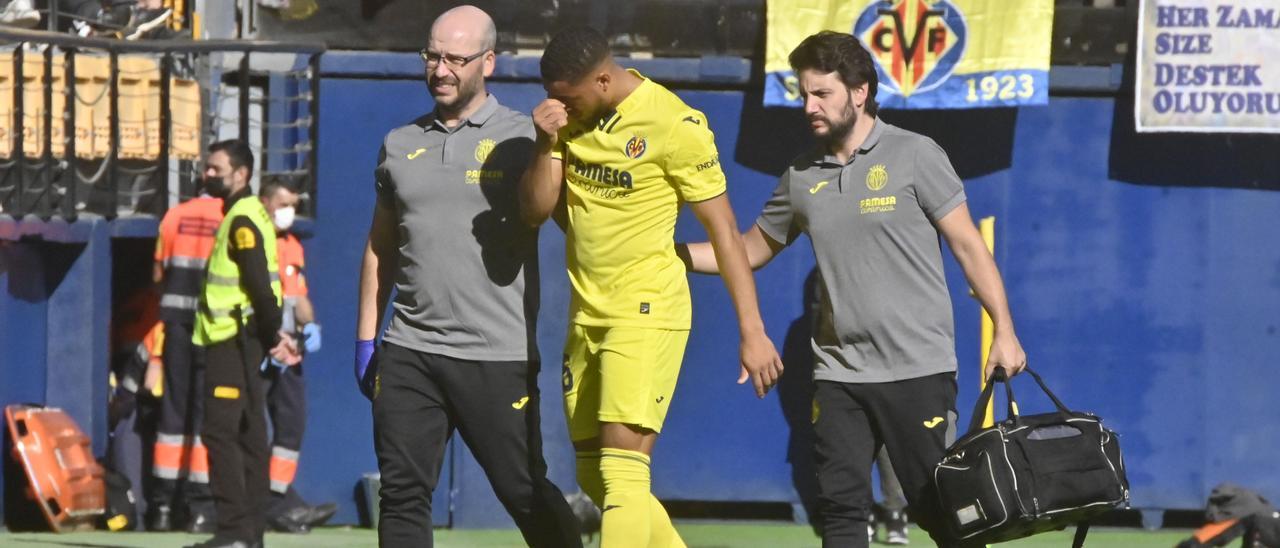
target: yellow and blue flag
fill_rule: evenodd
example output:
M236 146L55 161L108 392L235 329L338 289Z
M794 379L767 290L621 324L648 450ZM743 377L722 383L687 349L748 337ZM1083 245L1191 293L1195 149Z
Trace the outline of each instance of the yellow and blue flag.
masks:
M1053 7L1052 0L767 0L766 84L764 99L765 106L801 106L797 82L787 60L791 51L805 38L822 30L845 32L857 37L876 62L879 80L877 100L884 109L978 108L1043 104L1047 102Z

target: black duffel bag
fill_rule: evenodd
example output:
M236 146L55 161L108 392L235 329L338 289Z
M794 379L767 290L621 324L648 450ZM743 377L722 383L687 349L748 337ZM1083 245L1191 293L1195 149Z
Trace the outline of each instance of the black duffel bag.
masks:
M967 545L1008 541L1077 524L1074 546L1082 546L1089 518L1128 503L1129 487L1116 434L1103 426L1100 418L1090 413L1072 411L1066 408L1031 368L1026 369L1057 407L1057 412L1019 417L1010 381L999 370L977 401L968 432L949 448L943 460L935 467L934 477L942 509L955 536ZM996 383L1004 383L1008 401L1008 418L986 429L981 426Z

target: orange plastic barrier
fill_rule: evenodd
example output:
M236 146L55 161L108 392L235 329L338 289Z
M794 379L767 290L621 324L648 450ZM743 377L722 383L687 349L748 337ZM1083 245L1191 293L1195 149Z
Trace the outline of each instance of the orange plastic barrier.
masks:
M77 53L75 60L75 86L76 100L75 139L76 157L84 159L104 158L108 156L110 151L110 127L109 120L110 112L108 95L110 78L110 60L106 55Z
M170 138L170 151L173 156L185 160L196 160L202 155L200 137L202 114L201 90L196 80L172 78L170 88L171 127Z
M52 93L50 98L52 115L50 123L51 147L52 154L56 158L65 158L66 128L64 117L67 111L66 102L66 74L65 57L56 54L53 60L53 69L51 75L51 81ZM42 105L44 99L42 95L39 100ZM39 123L44 124L43 117Z
M44 115L45 111L44 92L46 82L44 73L45 67L44 58L39 55L25 54L23 58L23 76L22 80L23 106L23 153L28 158L40 158L44 155L45 130ZM55 58L54 75L63 69L61 59ZM59 95L64 90L55 88L54 96Z
M51 154L60 160L66 156L65 118L67 109L67 92L65 60L61 53L54 53L52 78L47 83L44 77L45 64L43 55L29 52L24 57L22 82L15 82L15 60L13 52L2 52L0 56L0 160L12 157L18 137L23 139L24 156L34 159L43 157L46 130L52 139ZM119 157L126 159L157 160L160 155L160 74L158 58L150 55L120 55L118 61L120 132ZM76 156L83 159L102 159L109 156L111 147L110 104L108 94L111 76L109 57L98 53L77 53L75 61L75 109L74 132ZM201 90L196 80L170 77L170 154L185 161L197 159L201 156L200 133L202 118ZM14 135L16 95L23 92L23 136ZM45 124L44 89L52 88L51 127Z
M14 56L12 52L2 52L0 56L0 158L9 159L12 155L15 145L15 141L12 129L16 126L14 118L15 85L14 78Z
M119 94L118 108L120 120L119 124L120 138L119 154L120 158L151 159L158 157L158 141L159 97L158 84L160 75L159 64L153 57L139 55L120 55L118 59L118 70L117 74ZM147 146L151 140L149 129L154 129L157 146L153 151Z
M105 513L105 494L104 471L92 455L89 439L66 413L59 409L16 404L5 407L5 419L14 443L13 457L23 466L29 483L28 496L35 500L55 532L75 531L93 529L95 522Z

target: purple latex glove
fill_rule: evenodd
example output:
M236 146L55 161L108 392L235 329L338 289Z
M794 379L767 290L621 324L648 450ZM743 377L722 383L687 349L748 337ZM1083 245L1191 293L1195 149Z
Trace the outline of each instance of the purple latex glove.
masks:
M374 340L357 340L354 371L359 389L364 396L372 401L376 374L376 366L370 367L376 349Z

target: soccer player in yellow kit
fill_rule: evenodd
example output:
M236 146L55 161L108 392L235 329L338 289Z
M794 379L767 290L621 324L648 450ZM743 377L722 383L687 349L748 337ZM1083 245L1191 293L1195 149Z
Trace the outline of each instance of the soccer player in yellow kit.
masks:
M520 184L521 212L526 222L538 226L554 213L566 232L566 260L573 291L563 373L566 415L576 451L579 486L603 509L602 548L684 546L663 508L650 493L650 456L672 397L690 328L691 305L685 268L675 253L673 237L679 207L686 202L707 230L737 314L741 336L739 384L751 379L757 395L762 398L782 373L782 363L762 324L753 279L730 204L714 141L705 116L660 85L614 63L605 37L590 28L574 28L558 33L548 44L541 60L542 80L549 97L532 111L537 135L535 155Z

